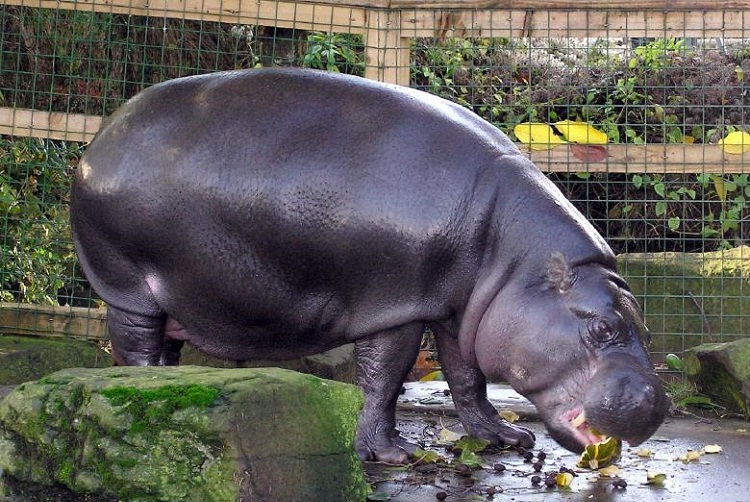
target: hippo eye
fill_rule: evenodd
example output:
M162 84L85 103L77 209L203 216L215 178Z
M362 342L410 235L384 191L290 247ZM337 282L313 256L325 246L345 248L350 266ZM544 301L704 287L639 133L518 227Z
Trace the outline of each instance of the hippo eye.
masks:
M607 320L603 318L592 318L589 323L589 331L596 342L600 344L604 344L612 341L617 337L617 332Z

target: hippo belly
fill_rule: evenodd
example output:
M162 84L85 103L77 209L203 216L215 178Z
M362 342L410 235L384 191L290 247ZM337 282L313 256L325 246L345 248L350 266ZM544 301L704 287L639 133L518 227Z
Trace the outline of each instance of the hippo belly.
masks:
M645 352L646 331L640 310L616 271L613 253L596 231L500 131L464 108L428 94L348 76L298 70L269 69L218 73L174 80L151 87L130 100L106 121L79 164L71 198L71 220L77 253L88 280L108 305L108 324L116 363L134 365L176 364L184 341L213 356L235 360L292 358L354 341L359 380L367 396L356 439L361 458L405 462L407 457L395 432L394 403L428 326L436 335L441 362L462 422L472 434L506 444L530 446L534 438L528 430L502 421L485 397L485 379L505 379L536 402L554 436L567 448L579 450L589 441L588 427L637 442L649 436L664 418L666 398ZM559 346L566 357L532 371L549 343ZM602 342L592 318L617 334ZM622 400L625 412L597 405ZM551 389L561 389L572 397L563 403ZM614 391L614 382L627 380L626 392Z

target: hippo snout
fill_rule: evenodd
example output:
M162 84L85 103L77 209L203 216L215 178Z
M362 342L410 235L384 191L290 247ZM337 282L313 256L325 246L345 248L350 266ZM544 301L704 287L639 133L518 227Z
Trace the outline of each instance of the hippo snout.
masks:
M623 357L602 366L593 377L584 402L584 408L588 424L601 433L627 441L630 445L637 445L648 439L662 423L669 409L669 400L659 379L653 370L642 367L634 358Z

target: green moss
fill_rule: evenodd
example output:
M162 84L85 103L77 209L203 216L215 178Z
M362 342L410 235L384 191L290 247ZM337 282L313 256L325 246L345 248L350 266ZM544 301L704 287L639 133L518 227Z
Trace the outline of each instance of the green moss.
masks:
M750 411L741 390L737 385L736 380L720 365L712 362L704 363L704 372L698 383L702 391L709 395L718 403L730 410L738 412L742 414L746 417L750 416Z
M134 387L113 387L102 390L102 394L115 406L123 407L123 411L129 413L133 418L131 431L135 433L145 432L150 424L164 423L170 420L174 412L191 407L207 408L215 403L220 393L218 389L194 384L183 386L169 385L151 389L141 389Z
M66 459L62 461L57 470L56 478L62 483L69 486L72 482L76 469L75 463L70 459Z
M32 380L38 379L55 371L66 368L81 367L103 367L111 365L111 357L92 343L70 340L52 340L35 337L0 336L0 385L13 385Z
M239 499L241 493L272 493L280 496L275 500L364 500L367 486L353 444L357 413L362 404L360 389L282 370L217 370L195 367L172 368L137 368L79 369L60 372L12 394L0 404L0 447L7 440L10 447L0 448L0 462L8 463L7 473L37 482L63 484L74 490L125 500L159 502L220 502ZM31 425L39 433L28 436L11 432Z
M730 339L739 335L750 334L750 324L742 313L750 310L750 297L747 293L747 282L750 277L750 247L743 246L731 250L706 253L669 253L623 254L618 257L620 271L629 284L644 309L645 317L653 338L651 350L656 353L682 353L685 349L711 340Z
M725 407L728 411L750 417L750 339L742 339L731 342L704 344L687 350L684 355L684 370L701 392L711 397L713 401Z

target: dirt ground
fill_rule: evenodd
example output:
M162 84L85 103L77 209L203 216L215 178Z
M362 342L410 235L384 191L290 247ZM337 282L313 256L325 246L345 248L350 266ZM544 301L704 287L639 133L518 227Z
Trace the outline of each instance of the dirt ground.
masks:
M594 471L576 468L578 456L563 450L547 436L530 403L505 387L491 385L490 398L499 408L514 409L527 420L524 425L532 429L537 437L533 461L527 462L516 450L496 451L480 455L483 468L464 473L452 467L421 467L405 469L374 463L366 463L366 473L377 488L376 499L397 502L411 502L436 500L459 501L476 501L553 502L557 501L632 502L719 500L723 502L747 502L750 498L747 481L750 477L750 423L739 420L691 417L669 418L650 440L635 449L624 445L621 459L616 465L621 469L616 477L605 477ZM443 447L433 445L443 428L459 433L463 431L443 393L444 383L435 382L430 384L407 384L408 389L402 398L399 427L409 439L436 451L450 462L454 457ZM532 484L532 476L539 475L543 480L548 473L559 472L561 468L572 469L576 475L568 488ZM679 459L690 451L699 452L708 445L719 445L723 452L716 454L704 454L695 460L687 462ZM665 474L666 478L661 485L646 485L648 472ZM541 450L547 455L538 474L533 467ZM617 488L613 484L618 478L626 481L626 488ZM643 449L651 450L652 454L646 458L636 454ZM501 463L506 470L499 472L493 467Z

